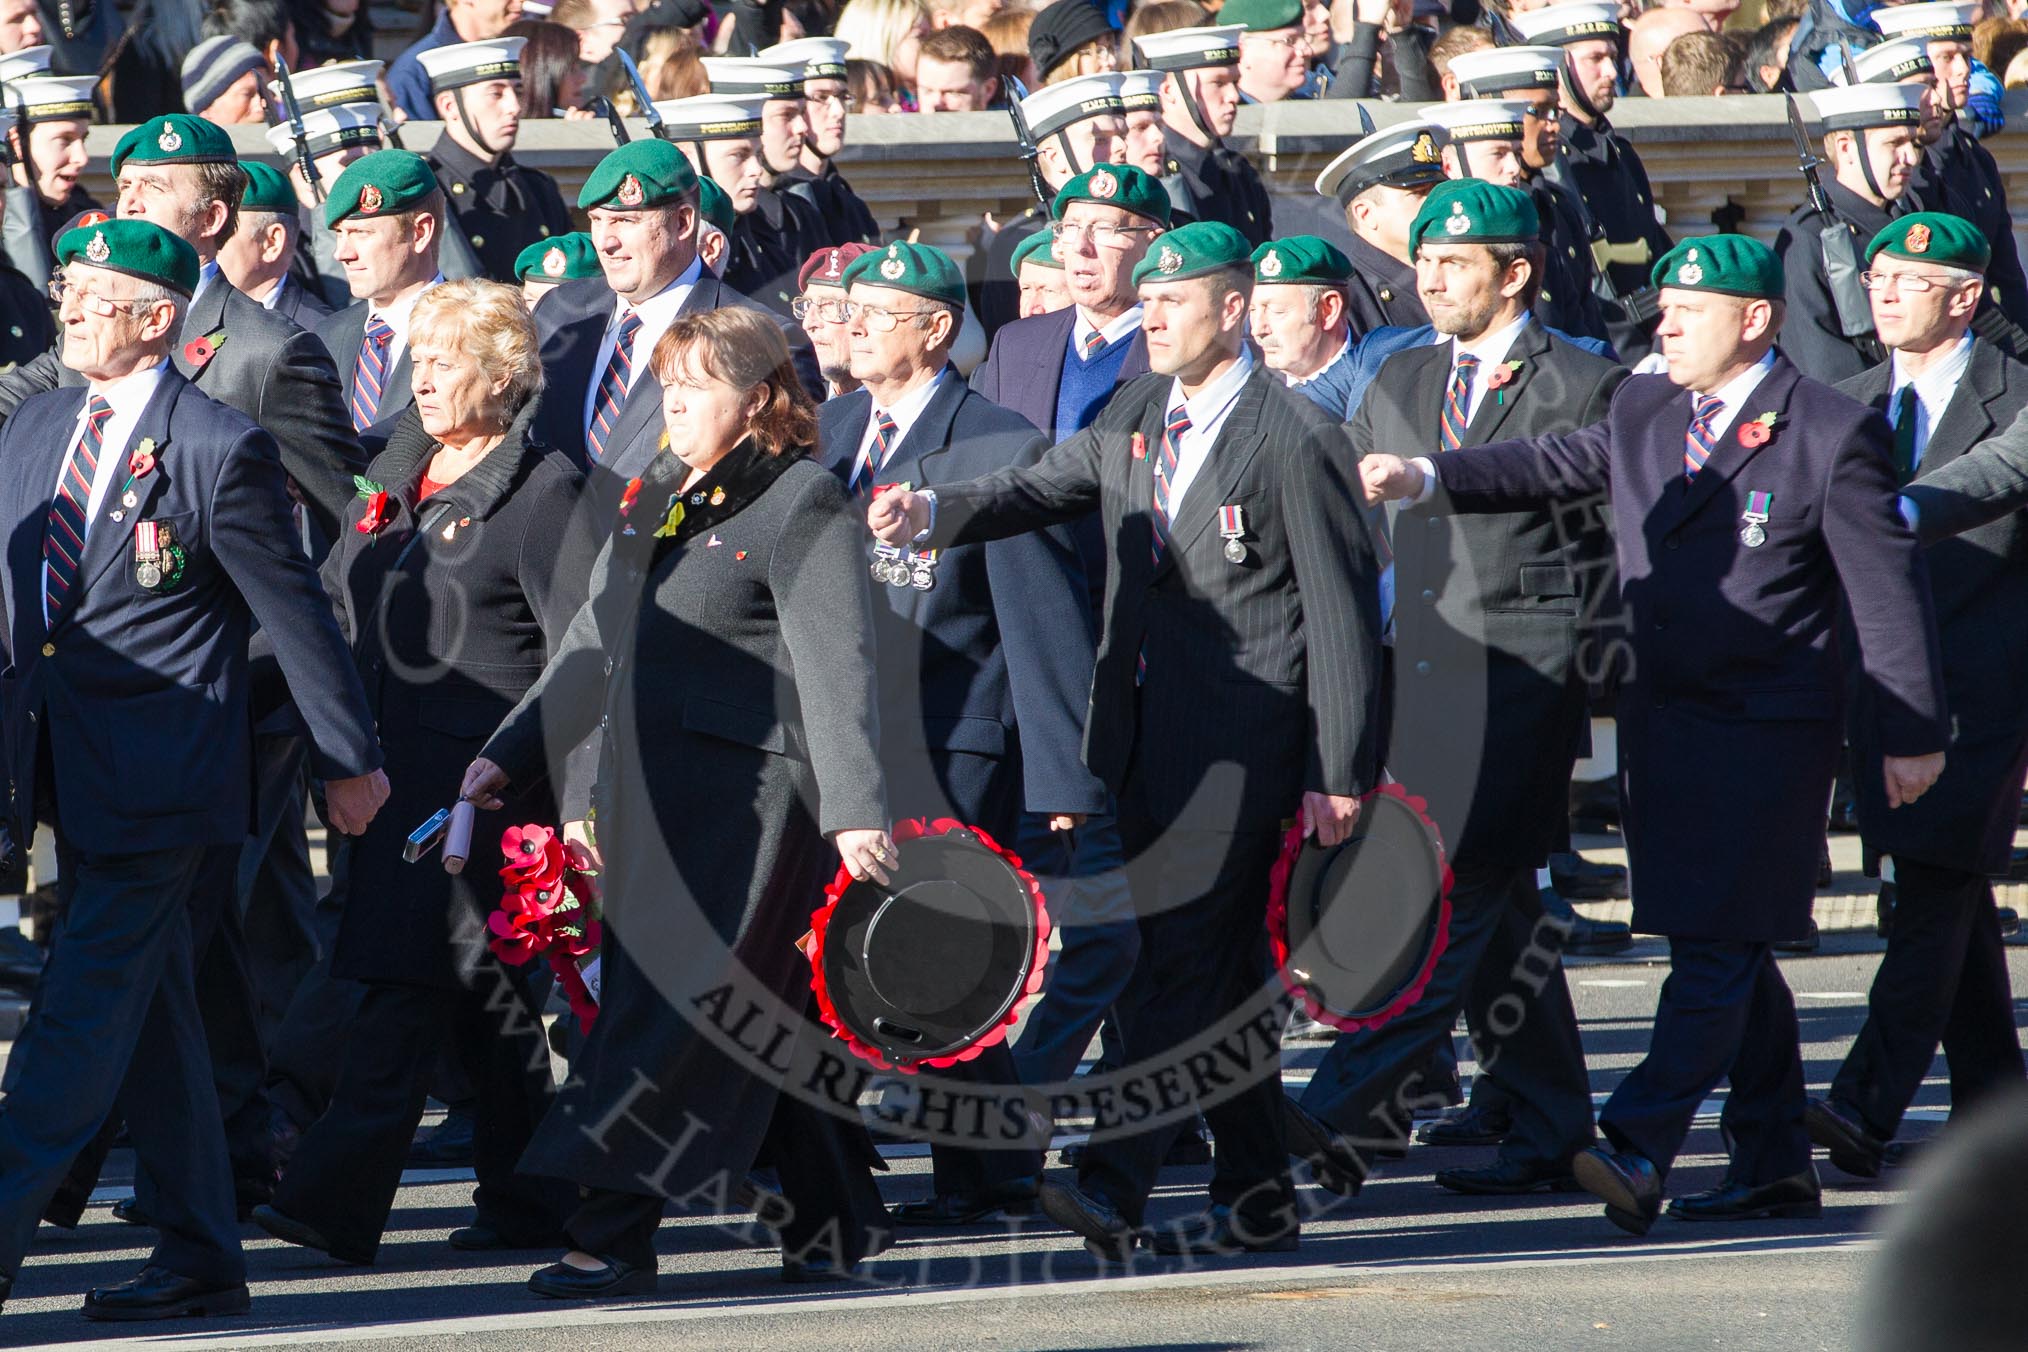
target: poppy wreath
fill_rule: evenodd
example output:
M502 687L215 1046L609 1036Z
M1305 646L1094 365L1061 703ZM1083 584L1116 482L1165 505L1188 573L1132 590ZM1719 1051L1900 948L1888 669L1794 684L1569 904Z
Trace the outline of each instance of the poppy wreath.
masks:
M489 947L505 963L521 967L541 957L554 972L582 1029L590 1029L598 1009L581 972L581 960L598 952L602 940L601 893L589 852L576 843L566 843L552 828L533 824L507 828L500 842L507 863L498 871L505 890L498 906L488 917Z
M1452 909L1450 897L1455 879L1437 827L1427 812L1427 800L1413 795L1398 783L1387 783L1361 796L1362 804L1380 796L1396 798L1412 809L1429 831L1442 859L1437 933L1420 970L1385 1008L1364 1018L1347 1017L1322 1006L1307 987L1292 978L1289 967L1288 902L1290 883L1305 840L1300 821L1290 828L1271 872L1266 923L1277 973L1287 991L1314 1020L1345 1032L1379 1027L1413 1007L1422 996L1448 943Z
M1005 1041L1024 1007L1039 992L1045 976L1051 927L1040 885L1018 857L981 828L946 818L905 820L897 823L891 834L897 845L912 840L958 832L968 833L1013 868L1032 903L1036 919L1036 946L1034 958L1022 995L1013 1002L1001 1022L974 1043L955 1054L902 1063L890 1062L881 1051L858 1038L840 1018L824 977L823 954L828 930L839 900L856 882L843 863L825 889L825 903L811 915L811 934L805 950L812 967L812 987L821 1019L854 1054L882 1069L914 1074L924 1066L943 1068L978 1057L987 1048Z

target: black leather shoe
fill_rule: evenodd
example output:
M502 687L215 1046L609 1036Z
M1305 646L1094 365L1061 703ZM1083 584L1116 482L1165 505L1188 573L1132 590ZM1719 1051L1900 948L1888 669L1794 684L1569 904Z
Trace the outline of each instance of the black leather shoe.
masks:
M408 1152L407 1163L409 1167L426 1168L456 1167L472 1163L474 1157L475 1117L469 1108L452 1108L432 1131L412 1144Z
M1153 1232L1152 1245L1155 1251L1166 1255L1225 1256L1253 1252L1293 1252L1299 1247L1299 1226L1292 1218L1273 1223L1250 1223L1225 1205L1215 1205L1205 1212L1177 1224Z
M963 1226L1011 1216L1026 1216L1034 1214L1038 1180L1030 1177L1010 1181L972 1194L936 1194L926 1198L901 1203L889 1208L894 1224L908 1226Z
M782 1281L787 1284L813 1284L851 1279L861 1274L864 1263L884 1253L894 1242L893 1231L883 1230L870 1231L870 1247L859 1259L848 1264L841 1264L832 1256L793 1257L784 1253L782 1260Z
M553 1232L539 1236L511 1234L486 1221L476 1221L469 1225L452 1230L447 1236L446 1243L452 1248L464 1251L507 1251L553 1249L568 1241L561 1233Z
M250 1219L268 1234L287 1243L319 1251L338 1261L353 1265L371 1266L375 1255L355 1249L337 1247L319 1231L310 1225L281 1213L272 1206L263 1204L253 1209Z
M1283 1099L1284 1130L1289 1152L1309 1163L1319 1185L1341 1196L1357 1196L1368 1172L1366 1163L1348 1141L1285 1092Z
M1871 1133L1855 1114L1827 1099L1810 1098L1806 1107L1805 1126L1812 1143L1828 1149L1830 1163L1844 1173L1870 1179L1879 1177L1888 1143Z
M41 948L22 934L17 926L0 927L0 990L32 995L38 985L47 958Z
M1417 1139L1421 1144L1436 1147L1466 1147L1496 1145L1503 1143L1511 1129L1511 1115L1503 1110L1468 1107L1426 1124L1418 1131Z
M1657 1170L1649 1160L1635 1152L1614 1152L1597 1146L1582 1152L1573 1159L1573 1175L1581 1187L1606 1203L1605 1216L1622 1229L1636 1235L1645 1235L1661 1210L1662 1188Z
M559 1262L539 1270L530 1276L527 1288L535 1294L552 1299L595 1300L624 1296L653 1294L656 1290L657 1272L652 1268L638 1268L614 1258L604 1257L600 1269L584 1270Z
M1821 945L1821 938L1818 926L1813 918L1809 921L1806 933L1798 938L1773 942L1770 946L1776 952L1794 955L1806 955L1818 952Z
M1560 1192L1578 1191L1580 1187L1568 1164L1519 1160L1496 1160L1492 1165L1473 1168L1455 1168L1436 1171L1434 1181L1439 1186L1459 1194L1496 1196L1529 1194L1541 1191Z
M152 1219L140 1205L137 1197L129 1196L114 1203L111 1209L113 1218L124 1223L144 1227L152 1227L154 1223Z
M1891 930L1894 911L1897 901L1897 889L1893 882L1883 881L1880 886L1876 900L1876 936L1883 939L1888 938Z
M1632 945L1632 928L1624 922L1594 920L1577 913L1566 898L1552 887L1539 890L1540 905L1546 914L1557 917L1567 926L1562 951L1571 956L1604 956L1622 951Z
M1038 1189L1038 1201L1042 1210L1049 1218L1083 1239L1087 1250L1101 1262L1122 1264L1126 1262L1136 1242L1136 1233L1119 1211L1108 1203L1073 1186L1044 1181Z
M1726 1221L1756 1219L1803 1219L1820 1217L1822 1211L1820 1182L1813 1166L1803 1172L1765 1185L1754 1186L1727 1181L1713 1189L1672 1199L1667 1209L1670 1217L1686 1221Z
M1901 1168L1913 1163L1918 1155L1927 1145L1927 1139L1912 1139L1889 1142L1883 1153L1883 1163L1886 1168L1893 1169Z
M250 1295L246 1284L217 1285L185 1277L158 1266L150 1265L131 1281L108 1287L91 1289L80 1311L86 1318L103 1321L142 1321L192 1315L225 1315L246 1313L250 1308Z
M2013 908L1997 906L1996 911L2000 933L2003 938L2012 938L2017 936L2021 929L2021 921L2019 912Z
M1548 858L1552 886L1563 897L1573 900L1624 900L1630 897L1628 871L1624 865L1594 861L1574 852L1553 854Z

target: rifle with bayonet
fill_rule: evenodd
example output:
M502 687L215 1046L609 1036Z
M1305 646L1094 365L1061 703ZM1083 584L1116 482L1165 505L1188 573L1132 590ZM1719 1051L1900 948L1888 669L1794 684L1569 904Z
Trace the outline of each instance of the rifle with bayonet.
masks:
M1022 111L1021 103L1030 93L1019 78L1009 74L1002 76L1003 95L1024 163L1028 169L1032 191L1047 216L1054 196L1048 191L1039 167L1039 148Z
M284 112L290 128L297 167L318 205L325 201L325 192L314 156L310 153L304 120L294 91L291 71L286 59L277 54L275 60L275 68L282 99Z
M657 109L638 67L632 58L624 49L616 48L614 53L627 77L636 99L638 115L644 119L650 131L656 138L666 140L672 139L661 115Z
M1853 343L1868 366L1884 361L1887 351L1876 336L1870 303L1861 281L1856 237L1851 227L1838 213L1817 173L1824 162L1815 153L1794 95L1786 95L1787 114L1811 208L1826 220L1818 238L1827 284L1841 335Z

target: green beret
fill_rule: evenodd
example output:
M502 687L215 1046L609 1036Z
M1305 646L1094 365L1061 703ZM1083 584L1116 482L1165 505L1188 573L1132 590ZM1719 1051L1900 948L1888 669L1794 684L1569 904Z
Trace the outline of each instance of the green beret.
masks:
M173 114L151 119L128 130L116 144L110 163L110 171L116 177L126 162L167 165L212 163L235 164L237 157L229 136L221 127L192 114Z
M152 222L138 219L114 219L91 226L71 229L57 238L55 249L60 266L80 261L89 266L122 273L164 285L188 297L194 294L199 278L199 260L192 245Z
M584 232L570 232L534 242L521 251L515 262L514 275L517 281L531 279L551 282L602 277L603 273L592 238Z
M1223 25L1242 25L1248 32L1262 32L1302 26L1303 0L1229 0L1217 14L1217 22Z
M1168 232L1160 237L1133 271L1131 281L1137 287L1145 282L1165 282L1182 280L1230 268L1249 269L1251 248L1247 239L1231 226L1215 221L1196 221Z
M716 226L730 239L736 226L737 212L728 194L713 180L707 177L698 180L699 200L699 210L704 220Z
M247 186L242 196L241 209L293 216L299 212L299 201L290 183L281 171L264 161L254 160L241 165L247 175Z
M1958 216L1936 212L1917 212L1895 220L1875 235L1866 250L1865 259L1868 264L1880 253L1984 274L1991 259L1991 245L1972 223Z
M1051 206L1052 219L1060 221L1069 203L1087 201L1119 207L1150 220L1167 229L1171 218L1171 201L1160 181L1135 166L1119 164L1101 164L1071 179L1057 194Z
M387 149L368 154L346 166L330 187L324 206L324 223L331 228L354 215L366 220L405 212L440 189L437 179L424 158L407 150Z
M1251 257L1256 282L1262 284L1291 284L1334 285L1344 283L1352 274L1352 266L1348 258L1327 240L1311 235L1298 235L1270 241L1254 251Z
M1054 238L1052 232L1043 229L1032 234L1013 251L1010 262L1012 272L1018 283L1021 270L1025 263L1033 262L1040 266L1061 270L1064 266L1053 250Z
M1680 242L1655 264L1650 278L1654 286L1711 292L1748 298L1783 299L1785 292L1785 276L1782 263L1770 247L1746 235L1723 234L1689 238Z
M891 288L963 308L966 294L961 271L952 259L939 248L915 243L897 242L857 257L847 268L842 279L846 288L862 283L870 286Z
M698 189L698 178L689 160L676 145L659 139L647 138L633 141L607 154L586 178L578 199L579 208L611 207L622 210L673 205Z
M1523 190L1475 179L1458 179L1438 184L1426 197L1411 226L1408 240L1411 257L1429 234L1439 243L1532 243L1540 240L1541 223L1532 198Z

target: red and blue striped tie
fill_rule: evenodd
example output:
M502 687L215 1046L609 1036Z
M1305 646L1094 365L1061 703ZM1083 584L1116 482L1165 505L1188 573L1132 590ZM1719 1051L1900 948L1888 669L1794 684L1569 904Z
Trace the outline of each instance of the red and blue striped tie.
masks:
M1714 395L1699 395L1694 397L1693 416L1687 433L1684 458L1684 472L1686 480L1693 480L1712 455L1716 445L1715 421L1723 406L1723 401Z
M1093 328L1084 338L1081 359L1088 362L1099 353L1106 345L1105 334Z
M64 471L49 510L45 534L46 627L53 627L66 609L82 559L92 487L102 449L105 423L113 412L108 402L99 395L89 396L83 430Z
M637 312L629 312L619 324L613 352L599 386L592 419L587 431L587 442L594 464L605 458L605 441L616 424L620 407L626 398L631 384L633 344L642 322Z
M866 455L861 458L855 470L850 488L854 495L863 498L871 495L876 473L885 466L894 449L894 438L899 426L885 410L875 410L874 439Z
M1186 407L1180 406L1170 412L1165 425L1154 473L1151 524L1152 562L1159 565L1167 547L1172 516L1171 481L1178 465L1181 435L1192 425ZM1145 643L1137 655L1136 686L1146 681L1147 665Z
M1460 354L1457 358L1442 414L1440 429L1441 449L1446 452L1459 450L1469 422L1468 414L1472 384L1480 359L1470 354Z
M362 432L375 423L383 393L388 363L387 359L394 330L378 315L371 315L366 325L355 370L351 395L351 414L356 432Z

